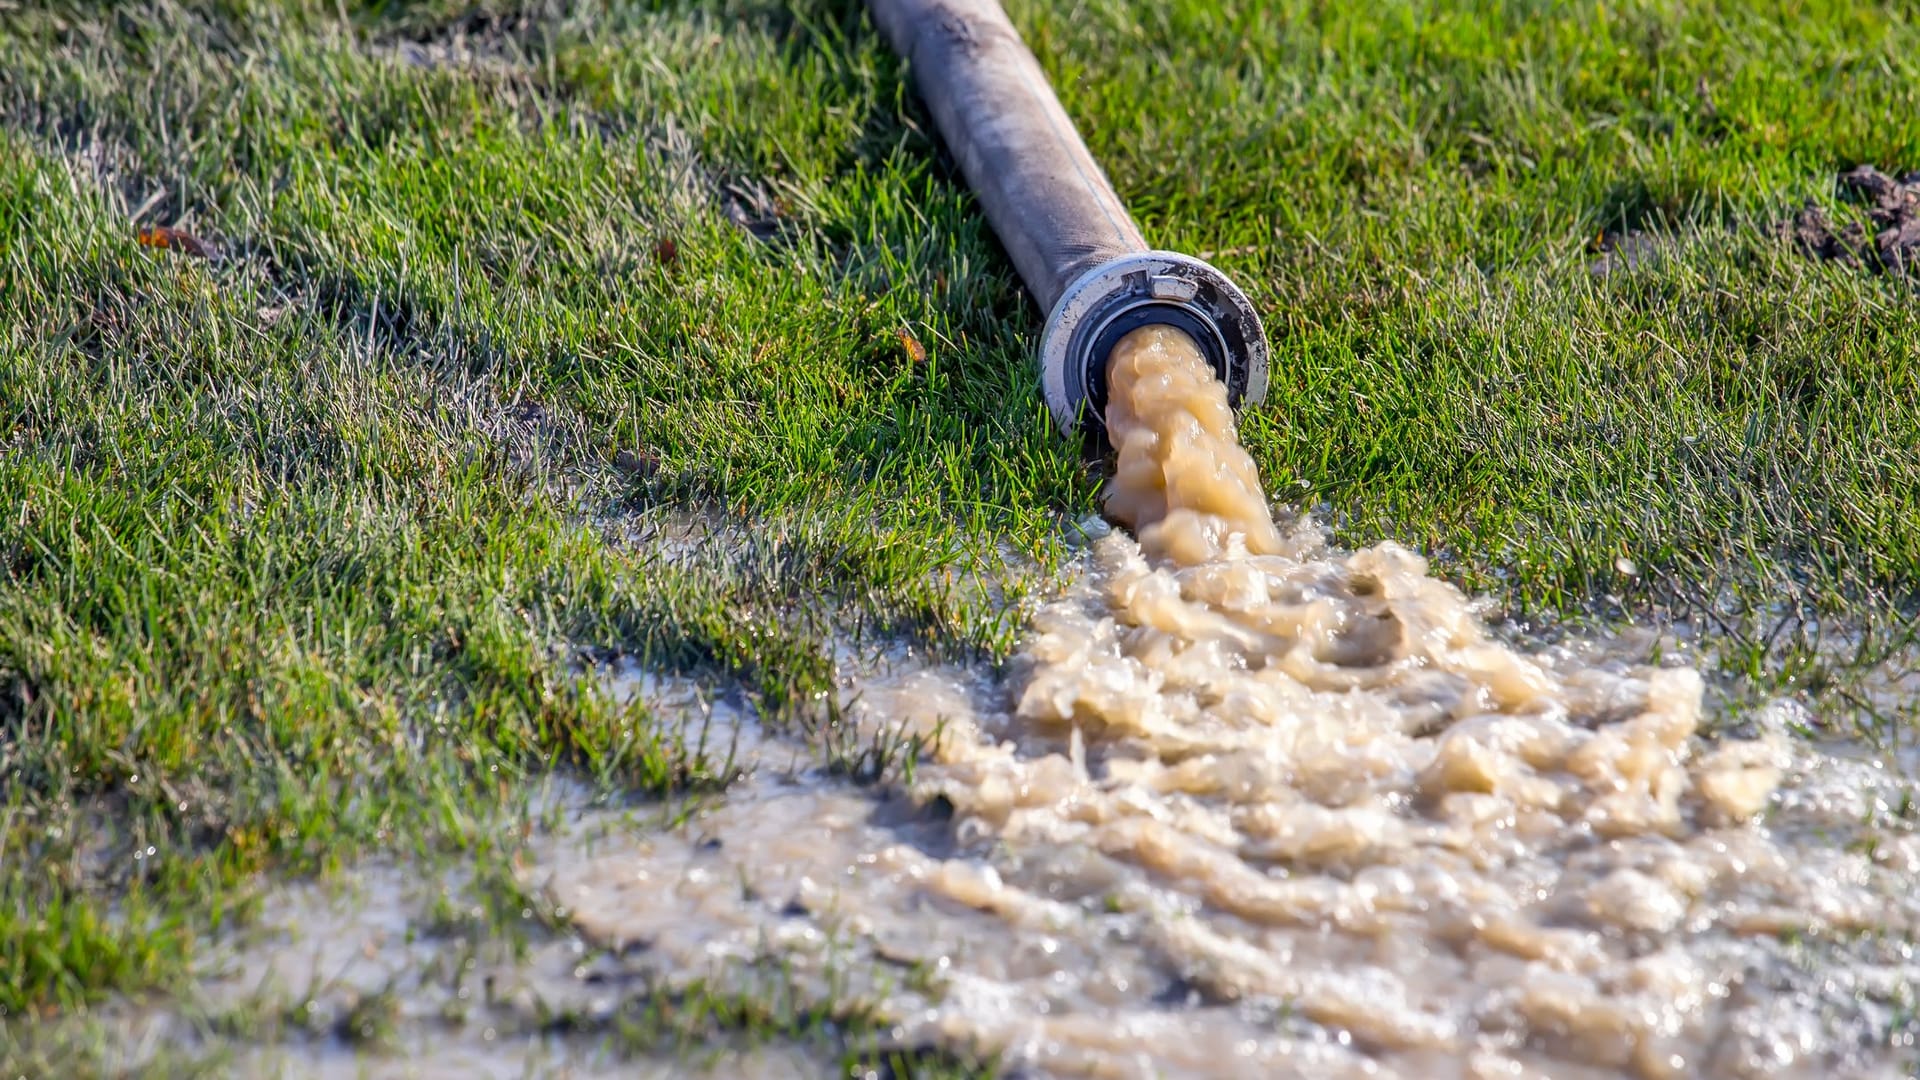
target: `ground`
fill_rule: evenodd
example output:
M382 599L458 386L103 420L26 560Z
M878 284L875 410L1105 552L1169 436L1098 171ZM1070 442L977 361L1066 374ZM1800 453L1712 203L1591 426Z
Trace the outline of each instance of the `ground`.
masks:
M1008 652L1096 499L1102 463L1049 427L1030 354L1041 322L859 3L476 4L330 0L0 4L0 1015L41 1023L179 988L201 943L264 887L403 852L474 865L494 935L539 933L540 916L514 894L513 837L493 826L557 772L646 804L677 805L727 784L726 764L606 691L595 670L617 656L728 686L850 770L883 776L901 756L839 741L820 696L835 676L830 640L855 628L990 662ZM1009 9L1150 240L1215 261L1255 297L1274 347L1272 391L1242 429L1276 499L1318 515L1344 544L1398 539L1499 612L1511 634L1626 618L1700 628L1722 723L1763 697L1798 695L1817 724L1870 738L1910 737L1916 699L1884 690L1911 658L1920 540L1920 310L1903 260L1875 256L1875 209L1841 173L1920 169L1920 27L1897 6L1813 1L1706 11L1672 3L1019 2ZM27 1071L91 1050L0 1041L0 1072ZM689 1024L806 1026L753 1008L713 1008Z

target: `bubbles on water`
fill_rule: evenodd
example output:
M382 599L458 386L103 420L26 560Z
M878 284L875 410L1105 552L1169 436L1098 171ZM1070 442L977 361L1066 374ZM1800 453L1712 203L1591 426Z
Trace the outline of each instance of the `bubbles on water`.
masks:
M549 942L519 971L471 955L467 934L415 937L389 897L348 921L315 898L273 904L273 919L308 936L239 950L233 987L309 986L313 972L396 992L406 1053L453 1076L533 1061L539 1019L562 1007L593 1023L632 996L708 987L875 1018L893 1047L996 1054L1010 1072L1108 1076L1703 1077L1892 1076L1911 1069L1920 910L1913 781L1877 762L1820 756L1792 737L1808 720L1787 703L1742 721L1746 739L1703 738L1700 678L1685 668L1640 668L1579 644L1520 650L1493 640L1467 600L1396 545L1340 553L1312 526L1274 523L1217 387L1177 339L1153 335L1123 347L1108 423L1124 456L1110 506L1142 540L1084 521L1085 576L1034 618L1021 653L1001 671L935 665L904 650L877 658L850 647L842 720L854 737L922 735L929 749L906 788L835 779L798 740L761 729L745 705L710 701L691 680L621 668L613 689L737 749L745 777L674 825L579 790L564 803L565 829L534 835L522 878L586 939ZM448 912L480 924L486 912L463 901Z
M1903 859L1920 859L1908 822L1868 823L1857 787L1763 716L1753 739L1703 739L1700 677L1685 668L1634 668L1564 649L1528 655L1492 640L1466 599L1393 544L1342 555L1316 529L1275 525L1218 386L1184 338L1150 327L1115 349L1107 425L1119 452L1108 508L1141 538L1098 537L1086 581L1035 616L1027 643L1003 677L953 669L909 670L863 681L848 711L853 724L938 736L910 794L952 818L938 829L866 794L822 782L748 780L696 826L725 845L703 853L692 834L584 858L555 853L542 881L597 941L645 940L662 970L703 972L774 962L824 996L835 956L929 973L901 984L854 979L850 989L891 1021L901 1043L997 1053L1011 1066L1087 1075L1765 1076L1891 1073L1898 1065L1896 988L1920 977L1902 940L1920 921Z

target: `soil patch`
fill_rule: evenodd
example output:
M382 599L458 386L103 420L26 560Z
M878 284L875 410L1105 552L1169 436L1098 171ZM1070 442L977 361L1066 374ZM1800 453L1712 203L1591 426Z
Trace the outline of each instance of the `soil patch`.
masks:
M1649 232L1632 231L1624 233L1604 235L1600 241L1598 257L1588 263L1588 272L1596 278L1606 278L1620 272L1636 270L1658 259L1665 245L1655 234Z
M1784 234L1802 251L1824 261L1834 261L1906 277L1920 264L1920 171L1910 171L1896 178L1866 164L1840 174L1836 182L1841 196L1850 202L1867 206L1867 221L1855 220L1836 226L1821 206L1811 202L1781 228Z

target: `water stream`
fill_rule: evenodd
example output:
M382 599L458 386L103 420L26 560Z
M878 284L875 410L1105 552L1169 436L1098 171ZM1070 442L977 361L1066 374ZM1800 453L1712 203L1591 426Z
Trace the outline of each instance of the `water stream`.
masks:
M1022 653L1000 674L907 663L848 685L857 724L920 734L934 746L908 786L876 791L794 774L756 776L683 831L587 850L557 844L531 873L589 938L688 977L775 964L807 992L870 1003L900 1045L994 1054L1013 1070L1085 1076L1728 1077L1907 1076L1915 1063L1919 847L1909 782L1869 761L1821 755L1787 737L1789 704L1760 716L1757 738L1703 737L1702 678L1690 668L1633 666L1564 648L1527 653L1493 640L1466 599L1397 545L1335 553L1317 530L1276 525L1219 386L1179 332L1148 327L1115 348L1107 424L1118 453L1106 509L1137 535L1101 539L1083 581L1037 615Z
M1118 451L1107 513L1131 528L1092 543L1076 581L1035 615L1018 656L1002 667L952 665L884 646L845 646L841 691L846 741L919 737L926 749L910 771L862 785L823 766L819 744L762 727L747 704L689 679L617 665L610 686L732 751L745 776L686 816L609 806L583 787L559 783L541 798L519 867L520 883L564 919L565 931L517 953L465 937L456 882L377 864L344 872L359 899L342 905L339 880L277 889L253 930L223 943L197 996L205 1007L240 1014L267 993L294 1029L334 1033L267 1047L142 1013L146 1043L199 1039L254 1074L339 1075L824 1075L837 1067L820 1046L656 1047L638 1062L609 1051L604 1039L635 1002L716 989L868 1016L888 1048L993 1058L1008 1074L1116 1077L1890 1077L1915 1075L1920 788L1899 760L1852 750L1829 753L1789 733L1810 719L1783 699L1742 722L1743 738L1710 729L1697 672L1595 642L1514 645L1494 638L1465 597L1400 546L1333 550L1317 526L1276 523L1218 384L1178 332L1147 328L1115 349L1107 425ZM356 1047L352 1019L373 999L390 1033Z

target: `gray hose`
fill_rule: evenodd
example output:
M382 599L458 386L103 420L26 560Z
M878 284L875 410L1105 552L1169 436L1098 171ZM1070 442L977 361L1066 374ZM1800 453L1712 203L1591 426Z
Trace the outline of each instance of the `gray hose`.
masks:
M909 67L934 122L1030 292L1049 315L1040 350L1043 388L1055 420L1068 432L1084 421L1097 428L1105 397L1105 356L1126 331L1155 322L1179 326L1198 340L1236 404L1265 398L1267 349L1257 315L1240 290L1215 268L1189 256L1151 250L1067 116L1037 62L995 0L868 0L874 21Z

